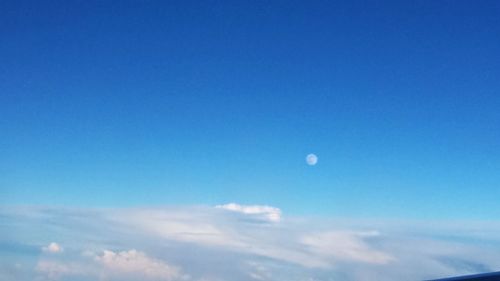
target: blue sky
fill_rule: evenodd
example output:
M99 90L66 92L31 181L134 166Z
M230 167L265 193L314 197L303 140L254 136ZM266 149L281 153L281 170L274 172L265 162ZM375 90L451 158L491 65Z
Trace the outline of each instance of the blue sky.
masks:
M121 207L175 205L213 205L232 202L278 206L288 214L345 217L496 219L500 214L497 199L500 195L500 55L500 5L497 1L339 2L278 1L270 2L232 1L168 1L124 1L114 2L74 1L5 1L0 4L0 59L0 203L6 205L47 205L91 207ZM318 165L306 166L305 157L308 153L318 154Z
M0 280L41 281L155 281L326 281L419 280L500 270L500 60L500 1L205 1L56 1L0 1ZM307 165L306 156L312 152L320 158L316 165Z

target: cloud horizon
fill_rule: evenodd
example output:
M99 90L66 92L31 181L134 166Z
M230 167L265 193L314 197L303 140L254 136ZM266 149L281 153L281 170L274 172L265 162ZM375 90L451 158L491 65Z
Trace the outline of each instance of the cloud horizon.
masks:
M284 216L278 207L230 203L214 206L200 206L108 209L88 208L28 207L1 207L0 214L2 218L0 247L6 254L0 261L0 280L189 280L204 281L233 280L417 280L498 270L500 266L500 240L495 234L500 228L500 222L447 222L433 224L419 221L402 223L393 221L315 218Z

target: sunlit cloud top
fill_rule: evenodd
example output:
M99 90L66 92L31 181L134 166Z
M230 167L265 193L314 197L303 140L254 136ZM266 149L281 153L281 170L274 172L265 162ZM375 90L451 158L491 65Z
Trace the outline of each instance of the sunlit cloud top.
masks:
M288 216L282 220L269 219L267 215L278 213L276 207L255 205L249 206L234 203L208 207L188 207L116 209L32 208L2 208L0 212L3 222L1 226L0 247L6 259L0 259L0 277L6 280L166 280L170 281L185 280L201 281L214 280L319 280L337 279L357 281L382 280L415 280L489 271L500 267L500 240L496 234L500 231L500 223L484 223L472 222L450 223L379 221L353 221ZM442 239L450 233L458 233L453 239Z

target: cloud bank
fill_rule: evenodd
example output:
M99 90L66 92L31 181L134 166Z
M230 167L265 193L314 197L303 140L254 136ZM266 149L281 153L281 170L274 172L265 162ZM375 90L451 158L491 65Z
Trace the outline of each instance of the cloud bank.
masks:
M0 208L0 252L4 253L0 259L0 280L126 280L164 280L168 281L187 280L199 281L244 280L325 280L419 280L496 270L500 270L500 222L438 222L362 220L292 217L284 218L279 208L268 206L248 206L231 203L212 207L193 207L122 209L23 208L8 207Z

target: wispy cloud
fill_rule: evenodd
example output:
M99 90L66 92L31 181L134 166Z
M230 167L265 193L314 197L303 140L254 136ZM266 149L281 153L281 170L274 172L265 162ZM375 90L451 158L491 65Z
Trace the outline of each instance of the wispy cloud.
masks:
M281 210L278 208L269 206L257 205L241 205L234 203L228 203L230 204L218 205L215 207L218 208L249 215L253 215L260 216L270 221L275 222L279 222L281 218Z
M394 259L391 255L380 250L376 250L366 242L364 240L366 233L362 233L338 231L331 231L329 232L316 233L304 236L300 241L310 253L325 258L323 259L342 260L349 260L374 264L386 264L394 260Z
M0 226L0 249L8 249L9 257L0 260L0 276L9 276L17 280L193 280L197 281L244 280L414 280L500 269L500 236L496 235L500 229L499 222L464 222L435 224L418 222L363 221L283 217L278 208L267 206L245 206L232 203L213 207L200 207L135 209L2 208L0 212L3 222ZM270 214L279 214L279 220L268 218ZM31 247L39 251L26 251Z
M37 262L37 264L34 270L38 273L37 280L59 280L63 278L73 277L78 276L83 276L87 277L94 276L96 273L95 268L87 267L83 264L78 262L72 261L64 261L54 260L43 258Z

